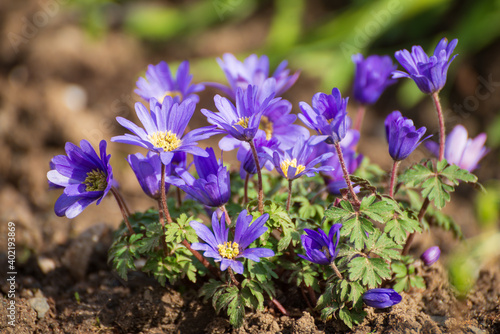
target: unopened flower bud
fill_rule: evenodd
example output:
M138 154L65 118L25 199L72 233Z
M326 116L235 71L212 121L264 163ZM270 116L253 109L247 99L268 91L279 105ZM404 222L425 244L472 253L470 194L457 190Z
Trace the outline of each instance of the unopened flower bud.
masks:
M396 291L392 289L379 288L377 289L372 289L365 292L362 297L363 300L366 305L376 308L385 308L390 307L397 304L402 301L402 297Z
M426 266L430 266L438 260L440 256L441 252L439 247L438 246L435 246L428 248L420 257Z

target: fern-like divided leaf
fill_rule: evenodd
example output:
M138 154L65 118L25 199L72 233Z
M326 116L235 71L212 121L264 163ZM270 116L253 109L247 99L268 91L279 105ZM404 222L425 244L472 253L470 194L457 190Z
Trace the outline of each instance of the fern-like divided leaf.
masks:
M439 209L443 208L450 199L450 193L455 190L454 186L458 185L460 181L473 183L477 182L477 177L466 170L462 169L455 165L449 165L445 159L434 165L432 161L428 161L424 164L417 164L408 169L400 176L400 180L410 187L422 187L422 197L427 197L432 200L435 206Z
M352 281L359 281L370 289L376 288L381 284L383 279L389 279L391 276L391 272L388 264L384 260L380 258L375 258L359 257L354 259L348 264L349 272L349 279Z

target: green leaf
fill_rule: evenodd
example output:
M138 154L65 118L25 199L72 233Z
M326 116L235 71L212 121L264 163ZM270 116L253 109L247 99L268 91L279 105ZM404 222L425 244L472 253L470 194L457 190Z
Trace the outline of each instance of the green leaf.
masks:
M127 280L127 276L128 270L136 270L134 260L140 256L138 251L140 239L144 236L138 233L130 236L131 237L126 236L116 239L111 246L108 252L108 262L111 262L114 269L117 273L122 279Z
M394 215L395 207L396 207L394 201L384 198L383 200L374 202L376 198L375 194L370 196L363 198L360 209L360 212L368 217L373 220L381 223L385 223L388 220ZM364 202L367 198L372 200Z
M214 279L210 279L208 282L203 285L199 292L200 297L204 296L204 301L206 301L214 296L217 291L223 291L221 290L225 285L226 287L225 283Z
M248 261L248 269L251 278L255 278L260 282L267 282L273 278L277 279L278 275L274 271L276 265L264 258L260 262Z
M453 164L448 166L443 170L441 171L441 175L445 177L456 185L460 184L459 183L459 181L470 182L468 183L473 183L477 182L478 178L467 170L459 168L458 166Z
M236 292L236 293L232 299L228 306L227 314L229 315L229 320L232 326L236 328L240 328L243 324L243 320L245 315L245 303L242 297Z
M368 240L367 234L374 233L375 229L371 221L363 217L357 216L359 215L354 215L352 218L344 222L342 227L340 230L341 236L349 236L349 240L354 243L354 247L358 250L362 250L366 241Z
M401 278L407 276L408 272L407 268L405 264L398 261L394 261L396 262L391 263L391 268L397 278Z
M339 310L339 317L351 330L353 327L352 318L350 312L344 307Z
M165 238L166 242L181 243L184 239L191 243L199 241L195 231L189 224L191 221L196 220L193 216L189 217L183 212L176 221L166 227L165 234Z
M382 283L382 280L390 278L391 272L387 263L383 259L377 258L371 258L359 257L354 259L348 264L349 270L349 277L351 281L361 281L363 285L367 286L370 289L375 288Z
M477 182L477 177L466 170L461 169L455 165L449 165L445 159L441 161L438 161L435 168L430 160L424 165L415 165L405 171L405 173L401 175L400 179L410 187L421 186L422 188L422 196L427 197L434 202L434 205L439 209L443 208L446 203L450 200L450 193L454 191L453 185L458 185L459 181L472 182Z
M408 212L404 210L404 212L393 217L386 225L383 232L387 233L399 244L403 243L407 238L407 233L421 232L422 230L420 224L417 220L410 217Z
M411 287L417 288L420 289L425 289L426 287L425 280L420 276L411 276L410 279L410 283Z
M152 252L155 248L159 246L161 238L163 234L162 226L159 222L155 222L141 227L141 228L145 233L145 235L138 244L138 252L142 254L147 254Z

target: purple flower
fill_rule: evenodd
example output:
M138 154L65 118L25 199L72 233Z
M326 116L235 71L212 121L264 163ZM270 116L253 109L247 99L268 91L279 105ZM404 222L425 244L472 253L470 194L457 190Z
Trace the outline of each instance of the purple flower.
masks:
M395 111L388 115L385 121L385 126L387 139L389 146L389 152L394 161L399 161L403 160L411 154L422 141L430 137L429 136L421 140L427 129L424 126L417 130L412 120L403 117L399 111Z
M214 99L215 104L219 112L215 113L205 108L200 111L206 116L209 123L217 125L221 133L225 133L240 141L249 141L253 139L257 133L262 116L267 109L272 107L279 99L274 99L275 93L275 79L268 79L260 88L257 86L250 86L245 90L238 88L236 94L236 106L226 98L216 95Z
M154 199L159 199L161 195L161 190L160 186L161 180L161 162L160 157L157 153L149 152L145 158L141 153L132 154L128 156L127 160L135 174L143 191L150 197ZM178 186L185 184L182 181L175 177L170 176L172 170L171 165L167 165L165 169L165 191L167 192L170 184Z
M301 235L302 244L306 252L306 256L299 254L297 255L309 261L322 265L328 265L334 261L337 256L339 251L338 246L342 224L341 223L332 225L327 236L324 230L318 229L318 232L308 229L304 229L306 235Z
M109 163L110 155L106 155L106 141L102 140L99 145L100 153L99 156L87 140L80 141L80 147L68 142L65 146L66 155L56 155L51 161L52 170L47 173L48 183L56 187L63 187L64 191L55 203L55 213L59 216L65 215L69 218L73 218L80 214L85 208L93 202L97 200L97 205L101 203L102 198L106 196L114 184L112 169Z
M191 98L179 103L174 102L173 97L167 96L161 106L154 98L150 100L150 113L143 104L139 103L135 104L136 113L144 128L139 127L130 121L121 117L117 117L118 122L133 133L113 137L110 141L141 146L151 151L159 153L162 163L168 165L171 161L175 152L186 152L195 155L207 156L206 152L197 146L197 141L205 139L219 132L212 126L199 128L191 131L183 136L184 131L195 110L196 104Z
M271 160L267 158L268 156L264 150L264 146L270 150L274 151L278 149L278 142L276 138L267 139L266 135L263 131L259 131L256 136L254 140L254 144L259 158L259 162L261 167L266 167L270 171L274 169L274 166ZM245 142L241 142L237 154L237 159L241 162L240 167L240 175L243 180L245 178L247 173L252 175L257 173L257 169L253 155L249 144Z
M361 54L352 55L352 60L356 66L353 90L354 98L362 104L374 104L386 88L390 85L397 81L390 78L391 73L397 69L397 65L394 65L390 57L386 56L370 55L365 60Z
M204 86L200 84L191 85L192 75L189 74L189 62L187 61L182 62L178 68L176 78L172 77L169 66L166 62L162 61L157 65L149 65L146 74L146 78L140 77L136 83L137 88L134 92L138 94L143 99L148 102L153 98L162 104L166 96L171 96L177 103L189 98L197 103L199 101L199 97L195 93L203 90Z
M223 70L230 86L230 88L217 83L210 84L220 89L232 99L235 99L238 88L246 90L249 85L257 86L261 87L269 76L269 61L267 56L263 55L259 58L257 55L253 54L248 57L242 62L238 61L234 55L227 53L223 55L223 59L217 59L218 64ZM289 75L290 70L286 69L287 61L283 61L278 66L272 76L276 82L276 95L278 96L287 90L295 83L299 76L299 72Z
M476 169L480 160L489 152L489 149L484 146L487 137L485 133L479 134L475 139L468 139L468 133L465 127L459 124L452 130L446 138L444 156L448 163L456 165L463 169L470 171L470 172ZM426 142L424 146L437 156L439 151L439 145L434 142Z
M458 42L457 38L453 40L448 44L447 38L442 38L434 50L434 54L430 57L424 52L421 46L413 46L411 54L407 49L395 52L395 57L408 73L400 71L393 71L393 79L405 77L413 79L419 88L423 93L430 94L440 91L444 86L446 82L448 67L457 55L451 56Z
M233 241L229 241L229 227L226 227L225 216L223 215L219 221L215 212L212 216L212 226L213 232L203 224L195 221L190 222L191 227L195 230L199 238L206 242L204 243L193 243L192 248L200 251L204 251L204 256L214 258L216 262L221 262L220 268L223 272L230 266L237 274L243 274L244 270L243 263L236 259L246 258L259 263L261 257L269 257L274 256L274 252L266 248L249 248L247 247L269 229L264 226L269 217L267 213L259 217L251 224L252 220L252 216L247 214L247 210L243 210L239 215L236 222L234 238Z
M223 166L222 161L218 162L213 149L210 147L206 149L207 157L194 156L194 164L199 177L197 180L187 171L181 168L176 168L176 172L186 184L179 186L183 191L203 204L212 207L219 207L227 203L230 197L230 184L229 171Z
M441 252L439 247L438 246L434 246L429 248L420 256L420 257L423 262L426 266L430 266L438 260L440 256Z
M334 153L330 152L315 156L314 143L317 142L317 136L311 136L308 140L303 137L299 138L293 147L283 152L275 151L270 150L264 147L269 159L272 159L274 165L277 171L284 177L289 180L293 180L305 174L307 176L312 177L317 172L333 170L331 166L325 166L313 167L331 157Z
M292 109L292 104L288 101L283 99L271 105L273 106L266 109L260 120L259 129L258 133L263 132L267 140L276 139L279 148L283 150L291 148L298 138L302 136L307 138L311 135L308 130L302 126L293 124L297 118L297 116L291 113ZM229 151L241 146L249 146L229 135L222 138L219 142L219 147L225 151Z
M315 94L312 100L312 107L305 102L300 102L299 105L303 113L298 115L300 119L304 124L318 133L323 140L326 139L330 143L340 142L346 135L349 123L346 110L348 98L342 99L340 92L337 88L334 88L331 95L320 93Z
M402 301L402 297L395 290L391 289L377 288L379 289L372 289L365 292L362 297L363 300L366 305L376 308L385 308L390 307L397 304Z

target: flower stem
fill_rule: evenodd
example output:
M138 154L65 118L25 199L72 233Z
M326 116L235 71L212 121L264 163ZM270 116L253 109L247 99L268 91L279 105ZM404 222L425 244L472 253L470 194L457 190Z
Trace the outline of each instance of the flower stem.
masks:
M250 177L250 175L248 172L245 177L244 186L244 194L243 203L245 206L248 202L248 185Z
M392 199L394 196L394 192L395 182L397 178L397 172L400 162L401 161L394 161L391 173L390 186L389 191L389 195Z
M161 179L160 183L161 191L161 206L167 221L169 224L172 223L172 219L169 212L167 203L166 199L165 180L165 171L166 167L162 162L161 169ZM162 226L164 226L163 220L162 222Z
M346 167L341 148L340 143L338 143L338 142L334 144L339 160L348 189L355 204L358 206L360 205L360 202L355 192L350 179L349 174Z
M231 225L231 220L227 210L225 206L226 205L222 205L221 207L220 205L220 209L224 212L225 216L226 224L227 226Z
M135 233L128 219L128 216L130 216L130 213L124 201L119 192L115 187L111 187L111 191L115 198L119 207L125 223L131 235Z
M340 272L334 262L332 262L331 261L330 266L334 271L337 277L342 280L343 278L342 274Z
M216 277L220 277L220 272L214 267L197 251L193 249L187 240L183 240L182 243L195 257L197 260L201 262L203 266L204 266Z
M430 203L430 201L428 197L426 197L424 201L418 214L418 219L419 223L421 223L425 215L425 213ZM415 235L415 231L408 236L408 237L405 245L402 251L402 255L407 255L409 251L410 247Z
M445 139L445 127L444 118L440 101L439 97L438 92L436 92L432 94L432 98L434 102L438 117L440 133L439 142L439 161L443 160L444 159Z
M239 286L240 284L236 278L231 267L228 267L228 272L230 276L231 280L235 286Z
M361 131L361 128L363 120L365 115L366 107L364 104L360 104L359 103L354 125L354 130Z
M252 152L257 170L258 180L258 211L262 214L264 213L263 204L263 195L262 176L260 163L258 157L258 156L255 145L252 139L249 142Z
M289 212L291 200L292 190L292 181L294 180L289 180L288 183L288 195L286 205L286 211Z
M287 315L289 314L286 310L278 300L274 298L271 298L271 303L273 303L283 315Z

